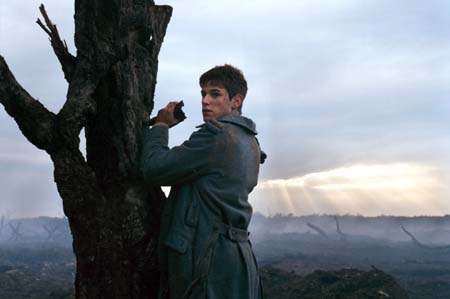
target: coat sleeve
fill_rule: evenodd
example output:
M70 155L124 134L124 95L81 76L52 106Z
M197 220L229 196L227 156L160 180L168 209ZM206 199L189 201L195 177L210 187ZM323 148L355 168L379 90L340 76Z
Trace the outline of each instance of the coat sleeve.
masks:
M203 128L191 135L189 139L179 146L169 149L168 144L168 128L165 126L155 126L150 129L144 128L143 145L140 163L140 169L146 182L153 185L164 186L171 186L185 182L196 178L212 170L216 151L219 146L219 132L212 132Z

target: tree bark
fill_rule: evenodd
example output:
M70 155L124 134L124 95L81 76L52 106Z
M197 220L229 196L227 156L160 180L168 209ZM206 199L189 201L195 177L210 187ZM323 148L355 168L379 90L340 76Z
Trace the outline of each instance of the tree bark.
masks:
M152 0L75 0L75 43L77 50L76 57L70 54L43 7L40 8L45 22L37 21L50 37L53 49L62 66L65 77L69 84L67 98L61 110L56 114L49 111L21 87L10 71L4 59L0 55L0 100L8 114L14 118L23 134L32 144L48 153L54 164L54 177L73 236L73 247L77 260L77 269L75 283L76 298L157 298L159 279L156 251L161 207L165 197L160 188L145 186L138 172L142 126L152 111L158 63L158 56L173 9L168 6L156 6ZM87 155L85 160L79 149L79 134L84 127L86 136Z

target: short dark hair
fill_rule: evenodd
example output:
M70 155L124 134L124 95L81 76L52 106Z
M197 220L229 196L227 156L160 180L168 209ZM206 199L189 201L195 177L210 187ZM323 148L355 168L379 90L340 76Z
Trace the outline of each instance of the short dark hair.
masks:
M241 70L229 64L226 64L222 66L216 66L206 72L200 76L199 83L201 87L203 87L209 84L215 85L222 86L227 90L230 101L235 95L240 94L244 99L246 95L248 89L246 80ZM241 110L239 107L239 113Z

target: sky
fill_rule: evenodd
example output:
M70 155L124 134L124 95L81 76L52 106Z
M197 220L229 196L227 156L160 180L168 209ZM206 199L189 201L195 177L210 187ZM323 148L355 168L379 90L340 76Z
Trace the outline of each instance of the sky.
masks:
M260 171L259 184L249 196L255 211L268 215L279 213L308 214L359 214L368 216L385 215L450 215L450 83L450 2L407 0L358 0L204 1L167 0L156 3L171 5L174 10L159 57L158 82L155 97L155 112L173 100L183 100L188 119L170 131L170 146L178 145L189 136L202 121L198 77L213 66L229 63L239 67L247 78L249 89L243 108L243 114L256 122L261 146L268 156ZM22 86L49 109L56 112L62 107L67 89L61 69L45 34L36 23L40 1L30 0L17 0L0 3L0 52ZM62 216L62 205L53 180L53 167L47 154L34 147L22 136L15 122L0 108L0 213L9 217ZM76 53L73 42L74 26L73 22L74 6L72 1L49 0L44 3L50 16L67 42L72 53ZM84 140L79 147L84 151Z

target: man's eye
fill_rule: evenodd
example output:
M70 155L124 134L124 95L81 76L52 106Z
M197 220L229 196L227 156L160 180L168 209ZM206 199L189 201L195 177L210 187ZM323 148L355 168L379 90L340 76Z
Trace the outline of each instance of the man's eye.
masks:
M220 96L220 93L212 93L213 98L214 97L216 97Z
M205 97L206 93L202 91L201 94L202 98Z

